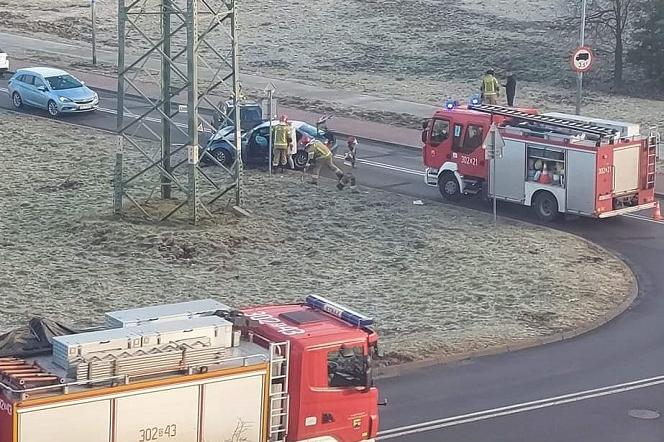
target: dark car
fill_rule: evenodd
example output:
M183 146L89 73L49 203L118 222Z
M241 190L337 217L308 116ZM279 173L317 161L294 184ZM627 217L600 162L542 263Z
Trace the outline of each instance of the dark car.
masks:
M270 127L269 122L264 122L246 133L242 137L242 158L245 166L267 166L269 154L269 135ZM308 161L308 154L300 143L302 136L318 139L324 142L329 142L332 151L335 152L337 148L336 138L332 132L322 127L317 128L305 122L299 121L290 121L295 129L298 145L298 151L293 157L295 167L299 170L303 169ZM229 167L235 160L234 131L233 126L226 126L211 137L204 151L210 154L220 163ZM203 161L212 162L206 154L202 157ZM274 127L279 121L272 121Z
M250 130L263 122L262 116L263 112L260 104L255 102L243 101L240 105L241 130L244 133ZM235 117L235 107L233 101L229 100L219 105L221 113L215 111L213 115L212 124L213 127L218 130L228 126L233 126Z

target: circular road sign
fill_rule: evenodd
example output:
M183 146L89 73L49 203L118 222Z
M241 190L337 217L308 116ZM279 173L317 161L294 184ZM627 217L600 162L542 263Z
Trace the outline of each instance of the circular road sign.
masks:
M591 51L588 47L580 47L575 50L572 56L571 63L574 70L579 73L588 71L591 67L593 60L593 55Z

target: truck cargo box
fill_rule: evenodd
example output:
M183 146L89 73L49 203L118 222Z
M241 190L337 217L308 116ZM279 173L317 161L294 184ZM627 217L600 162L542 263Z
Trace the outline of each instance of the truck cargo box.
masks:
M151 388L138 384L129 389L111 388L99 392L92 398L60 397L53 401L27 401L17 409L18 442L107 442L112 440L120 442L131 441L142 442L164 440L171 442L213 441L240 440L248 442L264 442L264 421L267 417L266 400L266 369L264 364L261 368L242 368L225 375L221 372L189 377Z

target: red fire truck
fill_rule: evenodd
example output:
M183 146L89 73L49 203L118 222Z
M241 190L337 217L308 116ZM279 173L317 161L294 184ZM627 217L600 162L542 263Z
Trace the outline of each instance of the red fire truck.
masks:
M463 109L456 103L446 103L445 108L438 110L427 123L422 134L424 163L426 167L425 181L428 185L437 186L445 199L455 201L466 195L481 195L532 207L540 219L550 221L563 213L603 218L655 207L655 168L659 136L653 127L648 136L640 136L638 125L557 113L539 115L536 110L522 110L494 105L472 104ZM497 147L494 159L486 153Z
M319 296L311 295L304 304L270 306L236 311L211 299L107 313L105 326L95 330L53 337L51 353L39 355L0 357L0 442L261 442L270 441L331 442L373 441L378 431L378 392L371 379L371 358L377 344L377 334L371 329L372 319Z

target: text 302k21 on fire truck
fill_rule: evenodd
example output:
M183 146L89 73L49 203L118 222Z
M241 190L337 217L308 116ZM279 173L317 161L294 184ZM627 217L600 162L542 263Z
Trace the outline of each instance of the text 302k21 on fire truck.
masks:
M426 167L425 180L428 185L437 186L445 199L456 200L465 195L482 194L490 198L531 206L540 219L550 221L565 213L600 218L609 217L655 207L655 185L657 150L659 136L655 128L651 129L648 136L639 135L639 125L557 113L540 114L535 110L526 110L481 104L475 97L465 109L450 100L428 120L422 134L424 163ZM504 143L502 153L491 159L496 162L490 167L487 152L491 132Z
M378 430L378 392L371 380L371 358L377 344L377 334L371 329L372 319L318 296L310 295L304 304L267 306L236 311L214 300L204 300L106 313L106 326L97 330L52 337L52 352L28 357L24 354L0 358L0 442L258 442L271 441L332 442L373 441Z

